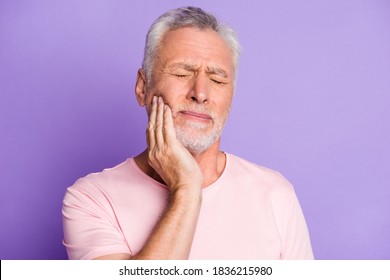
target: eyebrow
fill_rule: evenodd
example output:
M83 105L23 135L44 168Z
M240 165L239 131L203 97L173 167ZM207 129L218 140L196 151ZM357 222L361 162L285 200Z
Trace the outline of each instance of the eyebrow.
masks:
M193 71L197 70L198 66L196 64L186 63L181 62L179 63L175 63L169 66L168 69L172 70L176 68L179 68L184 69L188 71ZM229 77L228 76L226 71L219 67L208 67L207 66L206 71L208 74L216 74L225 78Z
M171 69L179 68L184 69L189 71L193 71L197 69L197 66L195 64L185 63L175 63L173 64L168 66L168 69L173 70Z
M207 67L206 72L212 74L216 74L225 78L229 77L228 76L226 72L226 71L221 68L217 67Z

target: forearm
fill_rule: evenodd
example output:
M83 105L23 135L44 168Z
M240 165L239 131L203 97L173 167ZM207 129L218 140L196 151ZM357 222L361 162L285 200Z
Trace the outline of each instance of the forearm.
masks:
M148 163L169 187L170 193L170 199L167 208L152 232L145 245L132 259L187 259L189 255L197 223L201 205L201 187L203 180L203 176L198 164L188 150L180 143L176 137L171 109L163 102L162 98L154 96L152 101L147 131L148 155L147 159Z
M171 195L171 198L168 207L155 227L151 235L142 249L135 255L129 258L132 259L188 259L196 227L201 206L201 193L200 189L195 191L181 190L180 189Z

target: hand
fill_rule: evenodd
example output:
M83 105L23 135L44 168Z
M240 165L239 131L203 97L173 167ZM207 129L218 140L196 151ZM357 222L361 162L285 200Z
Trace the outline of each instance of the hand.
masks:
M193 189L200 190L203 180L203 176L199 166L195 159L185 147L181 143L177 138L174 130L172 112L169 106L164 103L162 97L153 96L147 131L146 130L148 147L148 162L156 171L169 187L172 193L179 189Z

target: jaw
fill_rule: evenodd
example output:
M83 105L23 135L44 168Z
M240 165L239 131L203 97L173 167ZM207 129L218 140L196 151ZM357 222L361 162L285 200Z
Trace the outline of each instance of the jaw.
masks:
M186 126L175 125L176 136L186 149L193 154L198 154L202 153L210 148L214 144L218 141L222 131L222 128L209 127L205 129L204 125L196 123L191 126L186 125ZM200 125L202 127L195 127Z

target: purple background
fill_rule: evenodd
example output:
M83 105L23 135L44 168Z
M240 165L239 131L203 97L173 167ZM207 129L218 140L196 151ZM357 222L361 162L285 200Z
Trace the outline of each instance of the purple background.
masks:
M67 257L62 243L61 203L65 189L81 176L113 166L145 148L144 130L147 115L139 108L134 95L135 74L141 62L145 34L152 21L168 9L190 4L200 6L217 14L219 18L233 26L238 32L243 48L233 109L222 139L222 149L282 172L294 184L308 223L316 259L390 259L390 5L388 0L346 1L212 1L78 1L28 1L0 0L0 7L0 255L0 259L62 259Z

